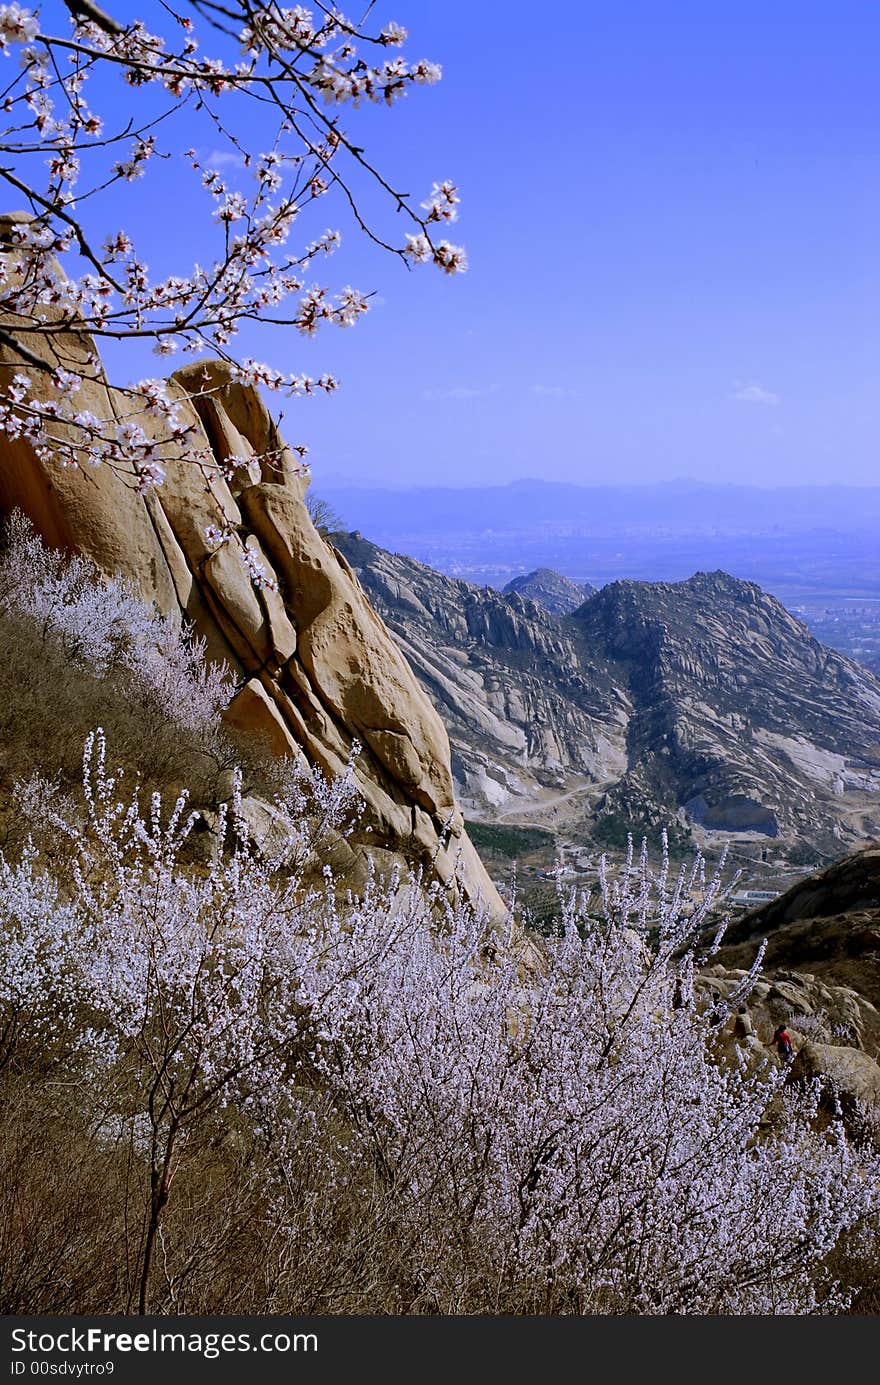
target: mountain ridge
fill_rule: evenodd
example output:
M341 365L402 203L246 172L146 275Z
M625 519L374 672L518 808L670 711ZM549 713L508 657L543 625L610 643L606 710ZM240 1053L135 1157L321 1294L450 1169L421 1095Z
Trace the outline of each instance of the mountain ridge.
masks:
M331 541L340 546L444 717L453 749L453 769L466 807L501 815L518 812L531 795L541 804L561 795L593 826L652 828L669 821L689 833L729 832L832 857L872 833L880 806L880 683L870 672L818 642L801 622L755 583L710 569L677 583L622 580L606 585L569 614L556 617L523 596L451 578L354 535L336 534Z

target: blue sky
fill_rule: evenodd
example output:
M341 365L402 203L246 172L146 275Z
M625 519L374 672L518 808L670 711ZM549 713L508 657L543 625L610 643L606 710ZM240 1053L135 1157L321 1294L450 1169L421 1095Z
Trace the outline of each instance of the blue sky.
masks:
M374 13L409 26L408 54L441 62L445 78L436 88L419 88L393 109L353 113L349 123L398 185L425 196L433 179L453 178L462 189L461 217L450 236L468 247L470 271L453 279L425 267L412 272L365 243L341 213L323 213L345 233L331 278L376 293L379 305L351 332L327 331L311 343L288 331L243 336L240 347L287 369L332 370L344 385L335 397L287 404L286 431L311 445L315 482L486 484L530 476L595 484L685 477L767 485L833 481L869 485L877 480L880 229L880 9L873 0L608 0L549 10L516 0L501 4L398 0ZM148 256L162 263L172 247L199 253L171 182L143 206ZM143 373L142 364L113 354L114 375Z

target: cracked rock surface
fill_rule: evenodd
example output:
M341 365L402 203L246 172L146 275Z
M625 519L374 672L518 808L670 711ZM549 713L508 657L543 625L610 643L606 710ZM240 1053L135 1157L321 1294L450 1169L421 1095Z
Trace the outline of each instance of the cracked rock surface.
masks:
M105 467L77 470L40 459L26 438L0 442L0 510L22 509L48 544L90 556L104 572L130 577L160 610L187 617L207 643L208 658L229 664L238 689L227 715L234 724L260 734L276 754L298 757L334 776L344 771L354 741L363 746L354 773L367 807L349 870L352 885L365 878L368 845L384 857L424 865L453 891L484 902L496 920L507 911L466 834L453 789L449 743L444 725L346 561L314 528L304 500L308 478L276 428L257 390L235 381L224 362L197 362L177 372L168 382L168 395L178 403L194 456L206 448L211 464L175 459L161 421L138 415L145 432L151 423L166 481L139 496L133 478ZM124 395L103 380L83 382L76 403L102 419L123 418L131 409ZM67 330L38 344L69 370L82 366L94 347L86 334ZM208 526L227 526L277 582L278 591L254 586L234 542L214 547L205 535ZM22 370L22 361L9 346L0 346L0 372ZM245 461L231 469L223 466L231 456ZM212 392L204 399L192 397L206 385ZM270 451L270 462L250 460Z

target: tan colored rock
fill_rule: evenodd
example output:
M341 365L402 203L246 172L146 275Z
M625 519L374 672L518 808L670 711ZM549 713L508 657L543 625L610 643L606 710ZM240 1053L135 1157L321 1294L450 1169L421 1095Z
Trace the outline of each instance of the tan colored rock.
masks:
M880 1016L871 1002L851 987L831 984L810 972L786 971L777 973L761 973L748 997L746 1020L761 1041L769 1040L778 1023L785 1023L791 1033L795 1050L807 1040L834 1046L844 1042L877 1058L880 1053L876 1037L880 1029ZM745 970L716 964L706 969L698 979L698 989L708 997L719 998L725 1005L746 974ZM732 1033L736 1021L734 1017L728 1023Z
M867 1054L855 1048L835 1046L807 1041L800 1047L791 1071L792 1078L819 1078L829 1093L839 1098L846 1114L852 1115L858 1108L876 1121L880 1118L880 1065Z
M348 568L316 532L303 502L304 483L284 487L262 483L241 493L242 508L279 574L297 617L298 654L323 702L370 747L394 780L403 784L416 802L440 819L455 812L448 740L444 726Z
M265 458L260 468L262 480L286 484L304 475L304 468L281 435L258 391L235 381L228 363L218 360L196 362L180 369L170 378L193 398L193 405L200 415L218 460L225 461L231 454L248 456L259 454ZM204 389L213 392L205 396Z
M162 538L156 534L149 510L133 489L136 479L132 474L118 473L105 466L97 469L65 467L39 460L28 440L3 437L0 473L0 508L5 512L17 507L28 514L45 540L54 546L89 553L105 571L121 573L136 580L145 596L167 611L177 605L178 599L172 574L162 547ZM102 418L114 418L114 397L103 380L85 380L77 397L78 407ZM22 370L29 373L35 384L43 385L46 399L55 397L48 379L38 381L36 370L25 365L5 343L0 343L0 383ZM69 370L83 364L86 356L86 339L64 337L63 362ZM30 336L29 344L60 364L59 348ZM59 438L68 432L62 423L53 423L50 430Z
M226 713L226 719L230 725L258 736L275 756L302 759L302 748L292 734L278 706L266 691L257 678L248 681L233 698Z
M366 879L365 851L390 852L396 860L424 865L455 892L483 903L494 920L503 921L507 912L464 830L453 791L448 738L443 724L384 625L375 613L347 562L316 532L304 502L307 480L300 462L281 436L257 390L236 382L225 362L197 362L175 373L167 386L188 429L185 456L179 456L161 421L139 413L136 420L155 441L166 478L161 488L139 496L134 474L118 475L109 469L63 469L38 457L28 441L0 439L0 509L22 508L48 543L90 555L105 572L131 577L161 610L187 616L207 643L208 657L228 663L242 686L227 712L230 724L258 733L277 756L300 756L333 776L344 770L355 740L364 747L355 769L372 833L342 850L352 874ZM105 420L131 415L133 402L100 377L84 383L77 403ZM85 333L66 332L51 340L68 369L84 364L94 348ZM250 547L277 588L254 589L239 555L242 545ZM0 375L27 368L11 347L0 344ZM231 538L218 549L205 534L209 526L227 530ZM36 351L49 352L45 339L34 342L13 323L5 323ZM244 458L245 466L226 467L230 457ZM56 436L63 437L67 425L56 423ZM48 396L52 390L48 375L42 381Z

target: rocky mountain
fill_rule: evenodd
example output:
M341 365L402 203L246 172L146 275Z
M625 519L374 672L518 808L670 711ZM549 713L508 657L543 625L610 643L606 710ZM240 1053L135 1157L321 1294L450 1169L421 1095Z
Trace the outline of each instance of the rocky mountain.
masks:
M756 585L718 573L700 573L681 583L613 582L574 615L591 649L619 671L634 706L628 729L629 770L612 795L622 810L674 794L690 821L708 830L738 831L803 840L835 855L835 839L860 840L876 834L880 796L880 682L861 666L816 641L805 626Z
M226 363L197 363L177 372L166 384L186 431L186 457L170 441L165 420L141 411L138 421L156 443L156 459L167 473L161 487L141 487L133 469L61 467L23 434L0 441L0 512L22 509L48 544L87 554L106 572L132 578L161 611L187 616L207 643L208 657L228 664L238 685L228 718L262 737L277 754L299 758L333 776L343 771L356 741L362 748L354 772L367 809L360 834L341 842L335 867L352 885L366 877L365 853L370 852L380 867L392 858L422 864L455 891L482 898L498 919L507 912L469 839L455 798L447 730L345 561L316 531L304 501L309 478L276 429L256 387L238 383ZM57 362L88 377L93 342L69 328L30 344L27 330L17 323L0 345L0 372L11 375L25 364L15 345L56 353ZM76 406L105 421L132 415L131 400L103 379L83 378ZM37 376L47 401L56 397L49 372ZM264 575L259 585L252 583L244 558ZM210 536L213 529L230 536L219 544ZM15 258L9 253L4 268L14 274ZM72 426L57 419L58 438Z
M553 615L567 615L579 607L587 597L595 593L596 589L591 583L579 583L549 568L539 568L527 574L514 578L502 588L504 594L517 594L523 598L537 603Z
M347 559L445 721L453 748L453 771L464 802L471 807L514 810L574 792L591 792L594 798L604 783L616 783L627 770L626 733L630 712L630 697L606 666L591 659L578 625L571 619L556 618L535 602L443 575L414 560L386 552L357 533L333 535L333 543Z
M653 828L664 822L692 832L699 842L724 834L766 843L774 851L834 856L880 831L880 682L858 664L818 643L800 622L757 586L720 572L700 573L680 583L615 582L602 589L569 615L558 618L525 597L448 578L411 559L388 553L357 534L334 535L333 543L344 553L446 721L453 750L453 770L466 808L503 821L541 814L545 823L599 828L604 840L622 839L627 826Z
M776 1024L785 1022L791 1034L796 1057L790 1072L793 1082L802 1077L819 1080L832 1111L839 1102L845 1118L864 1136L880 1144L880 884L880 845L875 844L801 880L778 898L753 911L728 928L723 945L699 984L722 997L737 985L755 959L760 942L766 940L763 967L743 1020L728 1022L721 1042L731 1058L736 1045L747 1061L758 1063Z
M876 1007L880 1008L880 843L837 861L825 870L802 879L776 899L742 917L729 928L718 959L733 966L751 965L759 939L766 938L765 966L776 970L793 969L813 974L826 983L847 985L857 990ZM880 1055L880 1028L876 1039Z

